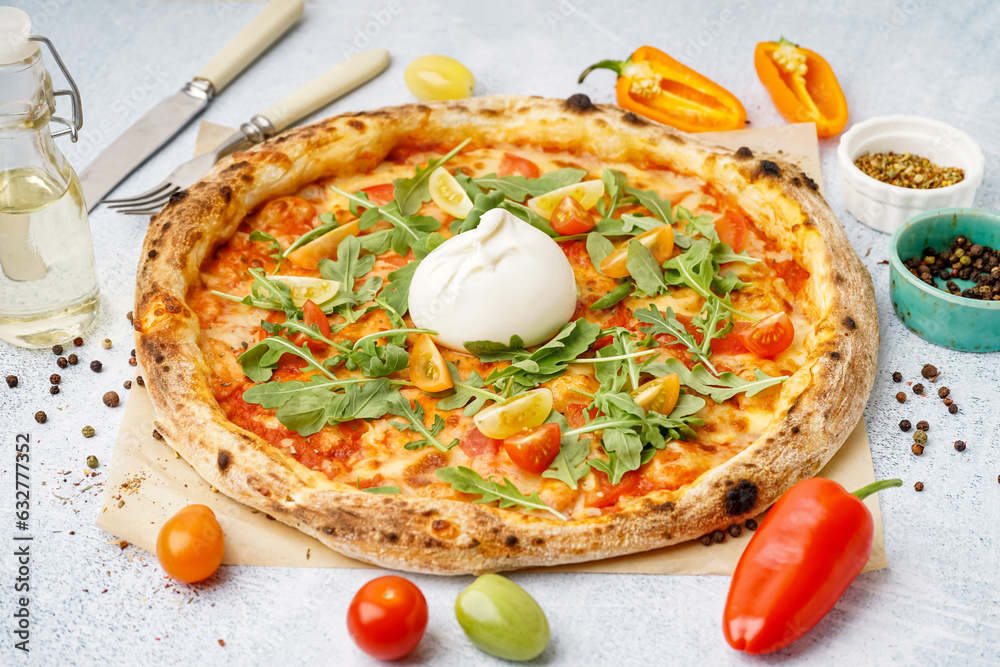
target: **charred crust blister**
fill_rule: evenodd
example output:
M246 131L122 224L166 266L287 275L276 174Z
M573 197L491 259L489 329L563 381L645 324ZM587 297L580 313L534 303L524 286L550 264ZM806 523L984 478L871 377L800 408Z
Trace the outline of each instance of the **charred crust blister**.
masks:
M228 467L230 463L231 459L230 453L226 450L219 450L217 457L217 464L220 471L225 471Z
M758 489L755 483L747 479L741 479L737 484L725 492L724 500L727 513L731 516L736 516L745 514L749 512L755 507L758 497Z
M628 110L623 116L623 120L628 123L634 125L640 126L644 126L648 124L648 122L638 116L634 113Z
M518 538L514 535L509 535L505 540L505 544L509 547L515 547L518 543Z
M222 186L220 189L220 193L223 197L226 203L230 203L232 195L232 190L230 186Z
M781 169L775 162L761 159L757 166L755 177L766 177L781 178Z
M347 121L347 125L359 133L363 133L367 129L367 125L363 121L351 118Z
M743 159L748 159L753 157L753 153L751 149L745 146L741 146L736 152L736 157Z
M840 354L839 352L833 351L829 353L829 356L833 359L839 359L841 355Z
M147 253L147 257L150 259L155 259L159 253L155 250L151 250Z
M578 93L569 97L566 101L566 105L567 109L577 112L588 112L594 110L595 107L588 95L582 93Z
M855 320L850 316L844 318L843 322L846 327L851 330L855 330L857 327Z

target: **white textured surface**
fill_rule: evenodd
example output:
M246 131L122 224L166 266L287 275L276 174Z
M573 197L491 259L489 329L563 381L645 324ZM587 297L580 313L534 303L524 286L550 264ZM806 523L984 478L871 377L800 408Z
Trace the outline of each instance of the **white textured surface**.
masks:
M815 631L774 657L753 659L732 652L722 639L720 620L729 578L514 574L541 604L554 631L540 664L995 664L1000 661L1000 496L998 447L1000 356L950 352L923 342L905 330L892 313L888 298L887 237L858 224L842 210L833 140L822 141L825 191L875 280L882 330L879 373L866 413L877 477L902 476L906 485L881 494L890 569L862 575ZM612 101L611 73L595 72L582 87L574 83L580 70L599 59L625 56L642 43L656 44L740 96L756 128L782 122L753 72L753 44L784 35L825 55L838 74L855 120L891 113L921 114L951 122L980 142L986 155L986 179L975 200L978 207L1000 210L1000 132L997 128L1000 6L995 3L847 0L821 8L800 3L565 2L435 3L401 7L394 2L326 2L307 6L305 20L220 96L203 118L235 126L341 59L353 40L391 49L395 61L383 76L320 114L409 102L402 75L408 61L431 51L456 56L479 77L477 92L524 93L558 97L584 91L600 102ZM92 215L104 310L75 367L59 371L51 354L0 348L0 376L15 372L22 380L16 391L0 383L0 508L0 664L14 664L12 542L14 433L32 433L32 662L36 664L265 664L376 664L355 649L345 632L345 608L370 571L228 567L207 586L171 586L150 554L120 547L92 525L101 489L80 481L87 454L109 457L122 410L103 407L100 396L130 376L128 310L144 219L118 217L101 207ZM78 146L59 140L78 170L155 101L177 89L259 10L261 5L93 0L14 0L34 17L34 30L53 39L82 89L86 120ZM416 653L402 664L497 664L467 643L451 611L455 596L470 580L415 576L430 602L430 630ZM911 398L901 407L889 375L896 369L913 381L926 361L936 363L962 410L952 417L936 398ZM192 153L193 125L121 187L119 195L144 190ZM915 458L896 424L902 418L931 422L927 452ZM49 396L47 375L58 370L65 379L59 396ZM48 411L49 423L38 426L31 417L38 408ZM104 361L104 373L94 375L86 366L92 358ZM97 437L84 441L79 430L88 423L97 428ZM961 455L949 444L958 437L970 443ZM116 342L111 351L100 349L105 336ZM911 489L917 479L926 485L922 494Z

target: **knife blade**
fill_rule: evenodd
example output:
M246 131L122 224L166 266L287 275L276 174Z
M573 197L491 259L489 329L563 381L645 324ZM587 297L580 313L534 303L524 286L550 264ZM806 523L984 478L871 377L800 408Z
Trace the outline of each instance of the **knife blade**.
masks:
M244 69L291 27L303 15L304 5L302 0L273 0L246 26L178 92L164 99L146 113L98 155L79 175L88 212L93 210L113 188L163 146L209 105L216 94L223 89Z

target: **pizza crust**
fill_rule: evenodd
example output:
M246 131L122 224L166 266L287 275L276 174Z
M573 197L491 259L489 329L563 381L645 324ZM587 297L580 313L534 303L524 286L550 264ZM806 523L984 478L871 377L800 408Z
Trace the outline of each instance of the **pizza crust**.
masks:
M447 574L475 573L594 560L648 550L688 540L756 515L796 482L816 474L844 442L861 415L874 381L879 335L872 281L849 243L837 218L802 170L776 157L724 149L610 106L593 105L585 95L574 95L568 101L497 95L453 102L409 105L339 116L288 132L251 150L224 159L198 183L176 196L151 222L138 272L134 322L139 356L162 435L209 483L226 495L295 527L349 557L402 570ZM588 152L605 160L663 164L705 180L747 212L757 225L811 273L810 296L820 313L804 365L784 384L768 429L751 446L681 490L654 492L613 513L568 523L481 504L422 497L366 494L311 470L258 437L229 422L209 388L209 369L198 346L199 321L184 299L206 256L234 233L245 215L269 198L290 194L318 178L373 169L393 148L426 138L429 145L455 145L469 136L474 145L506 144Z

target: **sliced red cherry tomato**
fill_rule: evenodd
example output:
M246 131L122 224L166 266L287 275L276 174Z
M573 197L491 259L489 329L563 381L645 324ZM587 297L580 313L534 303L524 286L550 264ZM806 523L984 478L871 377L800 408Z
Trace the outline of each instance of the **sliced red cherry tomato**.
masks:
M772 357L788 348L793 342L795 334L793 325L786 313L780 312L767 317L753 324L738 334L739 340L750 352L762 357Z
M446 391L454 386L449 370L440 352L430 336L426 334L419 334L410 353L410 379L417 387L426 392L435 392Z
M478 456L485 455L496 456L504 440L490 438L481 433L478 429L474 428L461 439L459 446L466 455L470 458L474 458Z
M589 232L596 224L593 216L573 197L567 196L555 207L550 218L550 224L555 232L564 236L570 236Z
M428 615L426 599L415 584L399 576L383 576L370 581L362 587L354 597L348 610L347 623L349 633L354 641L365 653L379 660L396 660L410 653L422 639L427 625Z
M748 231L747 220L740 214L732 210L727 210L720 218L715 221L715 227L721 241L729 245L735 253L740 253L744 250Z
M589 507L608 507L616 504L622 496L627 495L636 489L640 481L639 471L630 471L625 473L618 484L612 485L604 472L595 470L594 475L598 485L592 490L587 492L585 499L585 505Z
M257 219L257 225L268 230L273 234L300 236L311 230L317 214L314 206L304 199L292 196L275 199L265 204L258 214Z
M367 194L369 201L377 206L384 206L393 200L395 186L391 183L386 183L362 188L362 191Z
M773 267L776 274L783 279L789 288L794 293L799 292L810 277L810 273L801 267L793 258L782 262L774 262Z
M331 330L328 318L319 306L310 300L306 300L303 305L302 309L304 318L303 322L306 326L316 328L321 335L327 338L331 337ZM294 344L301 347L303 343L313 352L319 351L328 345L322 341L311 338L302 333L297 333L291 339Z
M748 349L744 345L740 334L746 331L752 324L745 321L739 321L734 324L733 330L725 336L720 338L716 338L711 341L712 354L734 355L747 353Z
M529 160L510 153L506 153L498 168L498 175L502 176L519 175L528 178L538 178L540 175L540 169L535 163Z
M527 429L507 438L503 442L505 451L513 462L524 471L535 473L540 473L548 469L558 453L560 448L561 432L559 425L554 423L547 423L537 427Z
M222 561L224 550L224 536L220 525L211 509L205 505L195 504L183 508L164 523L158 535L156 546L157 557L164 571L173 578L186 583L193 583L206 579L217 570Z

